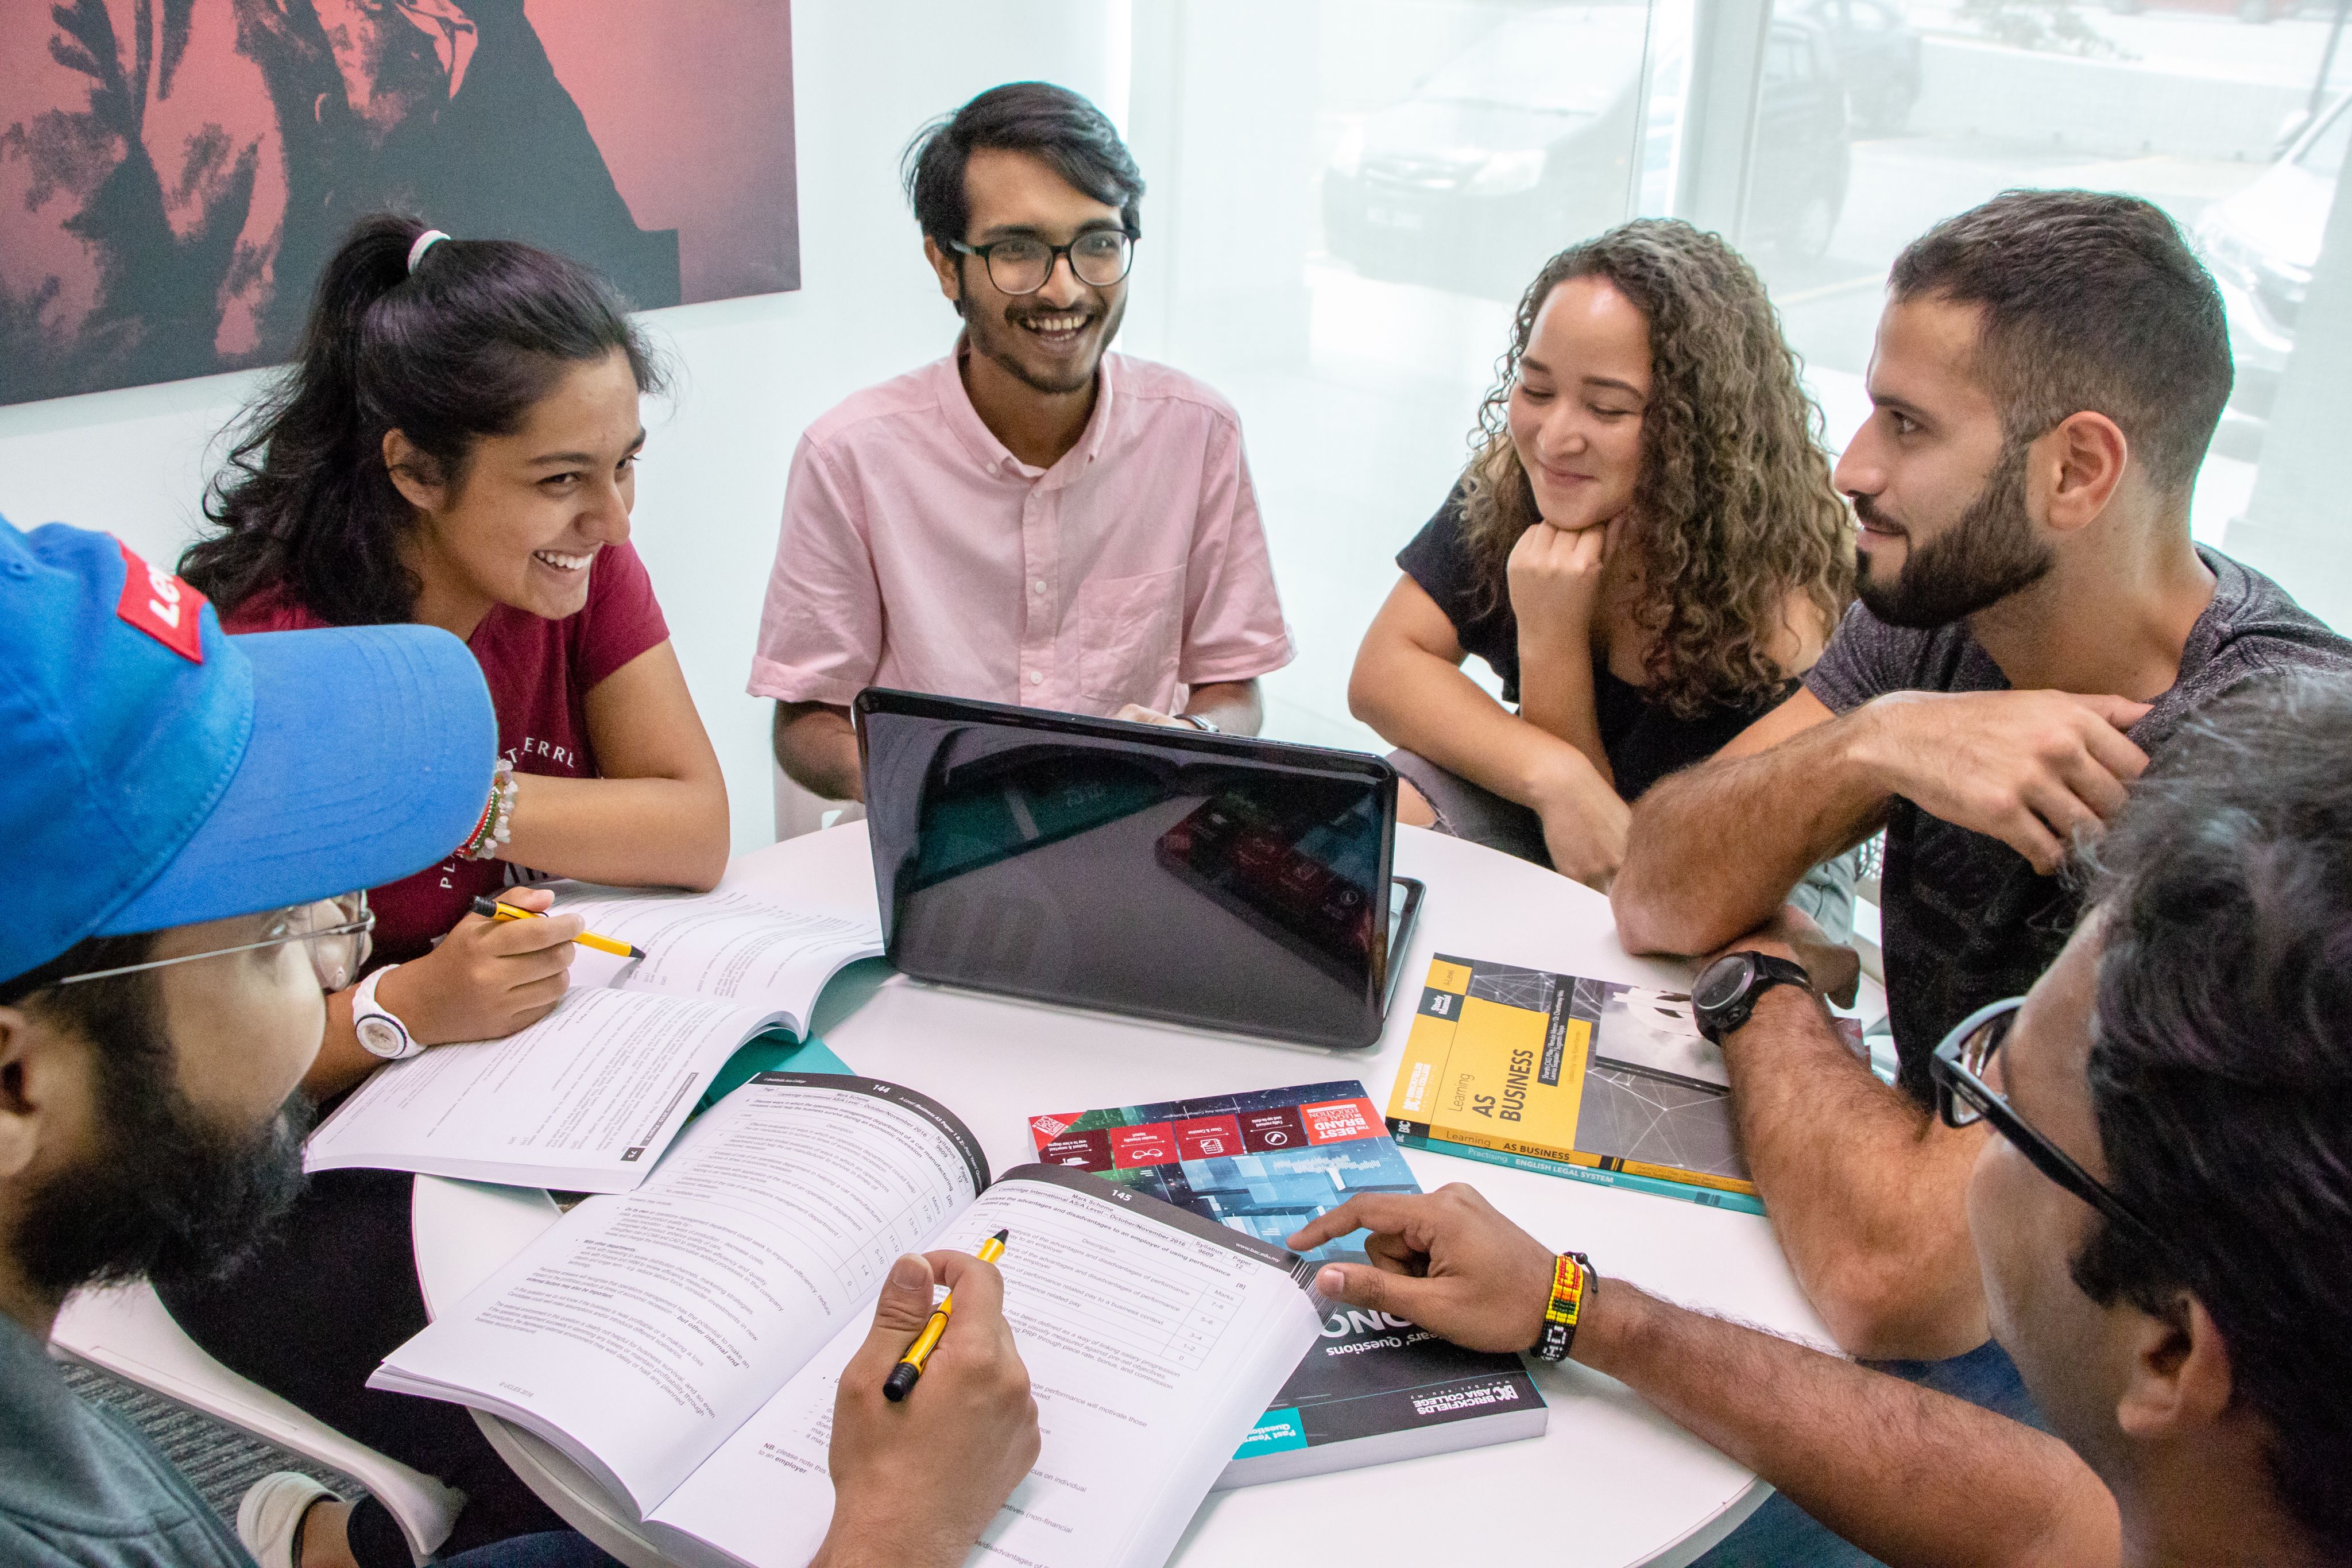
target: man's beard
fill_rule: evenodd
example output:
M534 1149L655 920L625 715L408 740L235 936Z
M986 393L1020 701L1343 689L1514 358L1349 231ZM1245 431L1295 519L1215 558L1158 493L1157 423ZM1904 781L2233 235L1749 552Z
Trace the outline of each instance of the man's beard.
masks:
M2026 506L2026 444L2011 441L1965 514L1938 538L1925 545L1915 544L1891 581L1874 578L1867 553L1858 560L1857 596L1873 615L1888 625L1927 630L1958 622L2032 585L2049 572L2054 558L2049 547L2035 538ZM1853 504L1864 521L1878 521L1870 497L1856 496Z
M8 1242L13 1260L28 1286L58 1301L78 1287L147 1278L206 1279L223 1275L250 1254L303 1189L301 1146L314 1111L299 1091L259 1128L233 1132L218 1126L194 1105L173 1078L174 1060L151 1005L147 1039L93 1040L95 1102L103 1119L89 1155L29 1194Z
M1019 323L1029 315L1065 314L1055 310L1015 310L984 320L977 308L967 313L967 327L973 349L1033 390L1048 394L1065 394L1083 391L1093 383L1101 355L1114 340L1123 319L1125 299L1123 296L1104 310L1091 305L1082 308L1098 316L1099 327L1095 353L1066 379L1043 379L1023 361L1016 347L1027 329Z

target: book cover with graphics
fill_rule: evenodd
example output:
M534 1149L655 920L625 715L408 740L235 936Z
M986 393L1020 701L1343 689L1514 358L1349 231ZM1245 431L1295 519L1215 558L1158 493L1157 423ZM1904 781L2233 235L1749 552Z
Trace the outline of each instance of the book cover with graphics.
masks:
M1697 1031L1687 994L1439 955L1433 960L1389 1104L1387 1124L1395 1141L1408 1145L1758 1214L1764 1208L1738 1149L1723 1054Z
M1360 1082L1341 1081L1260 1092L1033 1117L1030 1127L1040 1163L1077 1166L1280 1246L1302 1224L1358 1193L1422 1190ZM1541 1435L1549 1411L1517 1355L1465 1351L1394 1316L1334 1306L1322 1335L1220 1477L1219 1488L1243 1486ZM1365 1262L1360 1229L1308 1253L1318 1260Z

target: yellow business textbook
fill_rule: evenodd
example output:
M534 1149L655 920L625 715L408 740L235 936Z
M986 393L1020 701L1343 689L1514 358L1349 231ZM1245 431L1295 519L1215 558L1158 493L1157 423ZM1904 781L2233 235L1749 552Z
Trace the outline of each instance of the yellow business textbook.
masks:
M1401 1144L1581 1180L1635 1188L1706 1205L1761 1214L1763 1207L1738 1147L1721 1052L1697 1031L1687 994L1440 955L1433 960L1387 1112L1391 1136Z

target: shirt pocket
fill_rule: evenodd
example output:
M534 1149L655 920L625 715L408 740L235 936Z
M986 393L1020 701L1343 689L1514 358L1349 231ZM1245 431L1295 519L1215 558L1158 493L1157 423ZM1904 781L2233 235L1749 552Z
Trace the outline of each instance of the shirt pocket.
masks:
M1113 706L1131 702L1153 707L1172 698L1181 653L1184 572L1183 567L1137 575L1088 580L1082 585L1075 605L1081 691L1087 698Z

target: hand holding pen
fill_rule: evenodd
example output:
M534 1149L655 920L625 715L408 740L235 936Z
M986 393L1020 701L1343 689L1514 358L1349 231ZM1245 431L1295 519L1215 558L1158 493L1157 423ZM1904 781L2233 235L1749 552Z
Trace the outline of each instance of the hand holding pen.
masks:
M497 921L509 921L546 917L546 910L523 908L509 902L495 900L486 896L477 896L471 902L471 911L476 915ZM624 957L642 958L646 956L643 949L614 938L583 930L571 938L582 946Z
M939 1251L898 1258L880 1292L872 1329L841 1375L835 1399L829 1466L837 1498L828 1551L856 1542L856 1561L955 1564L1034 1462L1039 1451L1037 1407L1003 1309L1003 1281L994 1266L969 1253ZM885 1398L883 1385L938 1314L932 1299L934 1280L950 1285L954 1307L925 1360L919 1391L900 1402Z
M929 1357L942 1337L956 1303L952 1288L935 1306L921 1333L895 1365L881 1388L885 1398L894 1403L904 1400L920 1376ZM1010 1233L1002 1228L982 1241L975 1253L979 1261L992 1265L1003 1256Z
M514 887L502 895L524 918L483 917L469 911L432 950L385 970L375 995L407 1028L413 1039L426 1045L504 1038L543 1016L560 1002L568 988L568 974L584 923L576 915L546 915L552 894L545 888Z

